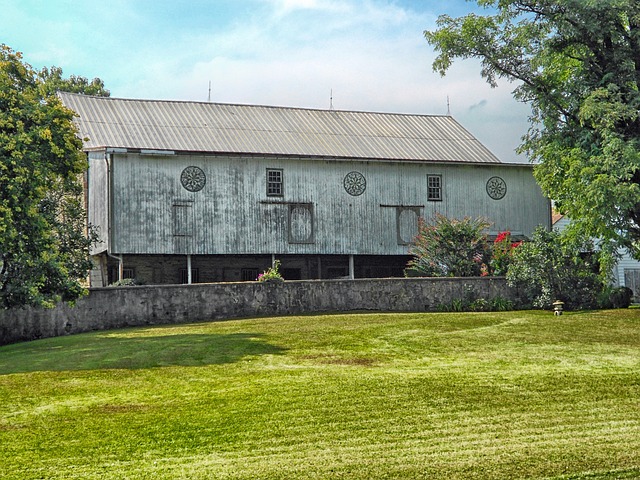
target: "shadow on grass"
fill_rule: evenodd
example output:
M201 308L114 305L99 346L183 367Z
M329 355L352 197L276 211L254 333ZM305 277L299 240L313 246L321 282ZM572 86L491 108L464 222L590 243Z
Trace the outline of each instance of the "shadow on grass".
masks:
M68 341L70 337L65 337L9 346L0 350L0 374L46 371L97 370L100 369L140 369L175 366L195 366L229 364L237 362L246 357L262 355L282 355L287 349L267 343L261 334L243 333L231 334L181 334L175 335L126 337L102 335L84 336L83 341Z

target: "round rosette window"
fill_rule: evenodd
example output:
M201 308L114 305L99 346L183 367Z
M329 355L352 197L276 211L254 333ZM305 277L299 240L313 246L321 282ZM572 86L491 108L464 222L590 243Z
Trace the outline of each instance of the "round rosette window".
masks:
M365 192L366 188L366 180L363 174L359 172L353 171L349 173L344 177L343 184L346 192L353 196L357 196L361 195Z
M189 166L184 169L181 174L180 180L183 187L187 190L191 192L197 192L203 189L206 183L206 178L205 174L201 168L194 166Z
M505 181L501 178L497 176L493 176L487 181L486 188L487 193L491 198L495 200L499 200L503 198L506 194L507 190L507 186Z

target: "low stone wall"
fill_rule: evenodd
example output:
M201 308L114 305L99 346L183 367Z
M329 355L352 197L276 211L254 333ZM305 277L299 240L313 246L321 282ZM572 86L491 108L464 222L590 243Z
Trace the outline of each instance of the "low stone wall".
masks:
M62 303L54 309L39 309L31 308L8 310L0 310L0 345L23 341L91 331L136 326L208 321L248 317L363 310L404 312L413 311L430 311L470 294L475 298L491 299L498 296L513 300L513 293L506 285L504 278L485 277L481 278L415 278L295 281L280 283L263 283L255 282L154 286L116 287L93 289L73 307Z

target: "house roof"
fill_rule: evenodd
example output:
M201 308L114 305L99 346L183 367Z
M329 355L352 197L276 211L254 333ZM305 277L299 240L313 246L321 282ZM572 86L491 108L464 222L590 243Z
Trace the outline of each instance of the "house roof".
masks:
M552 225L554 225L562 219L564 218L564 215L554 211L552 213Z
M180 101L140 100L90 96L59 92L63 104L78 114L76 120L80 136L85 139L85 149L124 148L135 150L166 150L184 152L297 156L376 160L376 159L432 162L501 163L486 147L450 116L438 115L419 115L311 109Z

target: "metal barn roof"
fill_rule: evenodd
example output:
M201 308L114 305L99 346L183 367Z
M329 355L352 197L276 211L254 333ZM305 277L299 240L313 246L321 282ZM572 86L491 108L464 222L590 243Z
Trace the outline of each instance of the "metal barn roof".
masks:
M64 105L76 112L80 136L89 139L84 143L87 150L106 148L125 148L135 150L165 150L184 152L300 156L354 159L481 163L501 163L498 158L449 115L417 115L294 108L179 101L140 100L97 97L60 92L60 97Z

